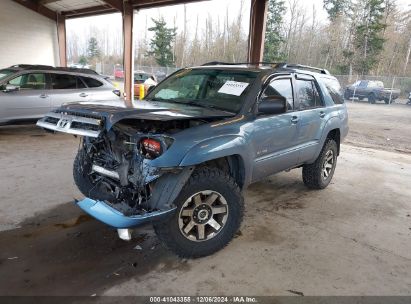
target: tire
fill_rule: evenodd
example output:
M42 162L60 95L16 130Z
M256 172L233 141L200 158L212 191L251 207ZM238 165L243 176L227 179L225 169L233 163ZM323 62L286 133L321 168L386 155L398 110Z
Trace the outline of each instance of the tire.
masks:
M332 179L336 167L337 161L337 156L338 150L337 145L335 141L331 139L326 141L320 154L316 160L313 164L304 165L302 171L303 181L306 186L311 189L323 189L327 187ZM326 162L327 160L327 164L330 165L330 163L327 159L331 156L333 158L329 159L332 160L332 166L329 168L325 168ZM327 176L325 176L324 170L328 171L327 172Z
M175 201L177 208L175 213L165 221L154 223L154 228L158 237L164 245L179 256L185 258L198 258L210 255L222 249L231 241L241 224L243 216L244 204L240 189L231 176L217 168L204 167L195 171L183 188ZM214 227L218 227L215 222L220 226L217 231ZM214 202L206 203L209 199Z
M73 178L75 183L79 190L83 195L92 199L99 200L109 200L114 197L104 189L103 185L94 183L91 179L90 170L91 172L91 162L85 158L83 150L79 150L75 158L73 165Z
M369 96L368 94L368 99L369 103L374 104L376 103L376 96L374 94L370 94Z

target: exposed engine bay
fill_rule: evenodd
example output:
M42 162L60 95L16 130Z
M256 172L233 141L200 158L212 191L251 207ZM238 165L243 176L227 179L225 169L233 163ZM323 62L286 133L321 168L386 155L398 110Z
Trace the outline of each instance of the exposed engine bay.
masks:
M156 208L150 200L156 180L165 173L149 165L152 160L160 156L173 144L173 134L188 128L196 126L207 121L201 120L153 121L137 120L129 120L116 124L109 131L101 133L98 138L84 137L80 144L77 162L74 167L78 175L89 180L93 186L85 195L92 198L106 201L114 208L128 215L132 215L152 211Z

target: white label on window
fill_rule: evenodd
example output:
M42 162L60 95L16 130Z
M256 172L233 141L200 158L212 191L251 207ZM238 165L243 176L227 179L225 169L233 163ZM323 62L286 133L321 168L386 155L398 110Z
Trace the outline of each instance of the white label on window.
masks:
M249 84L249 83L240 82L232 81L226 81L224 85L218 90L218 93L228 94L233 95L240 96Z

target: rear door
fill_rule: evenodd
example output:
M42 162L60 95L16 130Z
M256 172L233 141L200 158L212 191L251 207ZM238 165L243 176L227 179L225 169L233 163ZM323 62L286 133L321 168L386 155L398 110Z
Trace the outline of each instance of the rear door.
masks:
M70 74L60 73L51 73L50 75L52 92L51 90L51 98L52 108L57 108L65 103L69 103L85 101L89 100L88 94L86 92L86 87L83 81L78 76Z
M319 92L320 92L319 86L313 76L309 75L297 75L296 84L296 89L300 119L297 142L298 142L300 153L298 162L302 163L313 158L317 150L321 138L323 126L326 120L327 112L323 99Z
M114 88L110 85L109 84L95 78L91 77L82 76L82 81L86 84L87 88L85 91L90 101L103 101L112 100L118 98L113 92Z
M267 176L292 167L296 165L298 161L297 141L299 118L299 112L295 110L294 102L293 81L291 77L277 77L270 81L269 85L265 89L261 97L273 95L282 96L287 99L288 108L286 113L275 115L258 115L253 124L253 128L251 140L254 151L253 181L259 180Z
M9 84L20 88L19 90L11 92L0 92L0 99L1 105L0 118L2 120L17 120L34 119L42 117L45 114L51 109L51 102L49 94L49 91L46 74L41 72L34 72L30 73L24 73L17 76L9 81L5 85Z

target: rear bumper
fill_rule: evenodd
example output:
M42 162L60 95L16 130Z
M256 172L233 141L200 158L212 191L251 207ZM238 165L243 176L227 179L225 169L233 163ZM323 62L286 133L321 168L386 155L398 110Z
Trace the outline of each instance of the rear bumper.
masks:
M89 198L86 198L76 203L80 208L91 216L104 223L112 227L120 229L133 228L149 222L157 221L163 219L168 216L172 215L176 208L169 209L169 210L149 212L141 215L137 215L127 216L105 203L101 201L97 201Z

